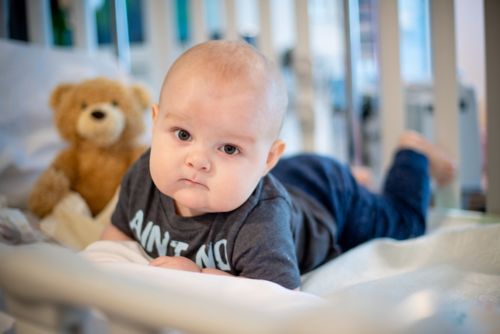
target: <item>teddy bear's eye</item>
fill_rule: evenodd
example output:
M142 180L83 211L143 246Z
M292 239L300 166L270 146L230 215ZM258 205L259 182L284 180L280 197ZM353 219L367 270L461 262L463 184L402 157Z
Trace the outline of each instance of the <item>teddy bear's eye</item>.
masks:
M111 103L113 106L117 107L119 103L118 102L117 100L112 100Z
M87 108L87 104L85 101L81 103L81 109L83 109Z

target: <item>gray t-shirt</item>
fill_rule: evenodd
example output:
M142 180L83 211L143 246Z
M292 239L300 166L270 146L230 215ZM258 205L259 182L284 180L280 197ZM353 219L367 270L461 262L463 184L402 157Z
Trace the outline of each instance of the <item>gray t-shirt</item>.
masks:
M219 213L210 213L199 216L186 218L176 214L173 200L159 191L152 181L149 170L149 152L146 152L130 170L123 179L118 204L112 216L112 223L128 236L138 241L150 256L155 257L164 255L187 257L203 268L215 268L243 277L269 280L291 289L300 286L300 273L311 270L338 254L334 241L335 229L332 217L314 200L297 189L290 189L289 193L280 182L271 175L263 177L248 200L234 211Z

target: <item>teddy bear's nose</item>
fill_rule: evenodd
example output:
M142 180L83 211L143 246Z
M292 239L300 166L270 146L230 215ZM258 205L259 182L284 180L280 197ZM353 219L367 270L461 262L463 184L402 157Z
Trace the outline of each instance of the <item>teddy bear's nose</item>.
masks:
M92 117L98 120L105 118L106 114L102 111L100 110L96 110L91 113Z

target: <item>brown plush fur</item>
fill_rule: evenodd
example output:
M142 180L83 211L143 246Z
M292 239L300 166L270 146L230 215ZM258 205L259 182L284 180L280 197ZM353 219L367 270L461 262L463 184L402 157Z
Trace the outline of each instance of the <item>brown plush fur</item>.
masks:
M112 198L129 166L141 155L145 148L137 145L137 138L144 132L144 112L150 105L150 99L147 91L137 85L127 86L119 82L103 78L98 78L75 84L62 84L53 91L50 101L56 126L61 136L69 143L68 147L59 154L49 168L40 176L33 189L29 199L29 207L38 217L43 217L50 213L57 204L70 191L78 192L86 201L93 215L98 214Z

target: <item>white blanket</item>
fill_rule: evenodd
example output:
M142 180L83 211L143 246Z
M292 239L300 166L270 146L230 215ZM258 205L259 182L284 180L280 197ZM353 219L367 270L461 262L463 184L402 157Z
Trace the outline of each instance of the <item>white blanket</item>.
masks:
M273 312L278 317L295 314L288 318L290 329L297 331L327 332L341 328L348 333L370 328L370 332L402 331L406 330L463 333L481 333L500 331L500 230L500 224L478 224L475 216L452 216L441 222L442 227L422 237L405 241L382 239L372 241L350 251L303 277L302 292L292 292L272 283L254 280L187 273L146 266L149 260L136 243L98 242L90 246L81 254L105 270L138 277L179 289L187 289L209 299L226 301L243 305L253 309Z
M274 283L258 280L191 273L148 266L148 258L136 243L101 241L92 244L79 254L59 246L45 243L11 246L0 243L0 290L4 290L6 296L19 296L17 306L26 305L19 311L23 319L40 319L41 310L30 305L84 305L100 310L125 326L131 322L152 328L170 326L190 332L245 333L391 333L500 333L500 224L490 224L483 216L461 213L431 219L431 231L423 237L405 241L397 241L386 239L373 240L350 251L303 277L302 292L290 291ZM500 222L499 218L490 218L490 222ZM6 323L5 318L0 317L0 325ZM437 220L440 228L434 227Z

